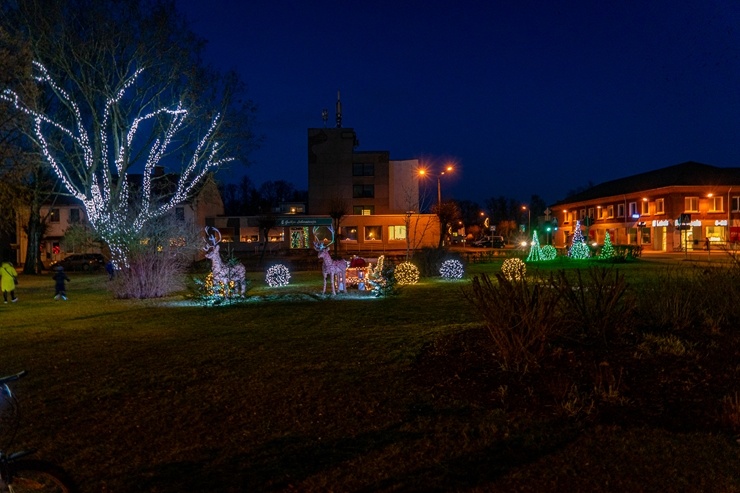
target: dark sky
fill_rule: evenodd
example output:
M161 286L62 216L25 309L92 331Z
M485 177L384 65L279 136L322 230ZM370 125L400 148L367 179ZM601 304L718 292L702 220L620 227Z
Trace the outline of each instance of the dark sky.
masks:
M207 58L222 69L236 69L248 86L248 95L259 107L257 130L267 139L246 172L257 185L267 180L288 180L301 189L307 188L307 127L322 127L321 109L329 109L329 126L333 126L337 90L341 90L343 125L356 130L361 150L388 150L392 159L420 158L440 167L450 158L458 164L454 175L442 178L443 197L476 200L482 205L487 198L502 195L526 202L533 193L552 203L576 188L691 160L719 166L740 166L740 2L727 0L678 1L456 1L307 1L177 0L195 32L208 40Z

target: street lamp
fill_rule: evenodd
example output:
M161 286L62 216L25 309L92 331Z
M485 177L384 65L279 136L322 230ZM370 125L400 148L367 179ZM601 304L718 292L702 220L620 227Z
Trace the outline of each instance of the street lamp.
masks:
M447 165L441 172L436 175L437 183L438 207L442 206L441 205L441 177L446 173L453 171L454 167L451 165ZM420 169L417 173L421 176L425 176L427 175L434 176L425 169Z
M528 214L528 234L531 230L531 212L528 206L524 205L522 206L522 210L526 210Z

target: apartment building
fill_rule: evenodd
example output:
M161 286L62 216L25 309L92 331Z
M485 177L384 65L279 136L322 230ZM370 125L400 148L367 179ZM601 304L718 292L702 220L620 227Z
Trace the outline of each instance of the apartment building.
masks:
M648 250L663 251L683 251L705 248L706 240L716 246L740 242L740 168L723 168L695 162L686 162L680 164L602 183L550 206L558 225L554 240L557 246L569 246L577 221L588 240L602 244L607 231L611 240L614 244L639 245Z

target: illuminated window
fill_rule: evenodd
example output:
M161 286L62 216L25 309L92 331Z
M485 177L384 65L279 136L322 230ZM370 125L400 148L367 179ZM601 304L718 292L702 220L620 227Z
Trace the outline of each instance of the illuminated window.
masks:
M709 212L724 212L723 201L723 196L714 196L709 198Z
M358 237L357 236L358 230L357 226L342 226L341 229L344 241L345 240L357 241Z
M644 228L640 228L641 238L641 244L645 245L651 243L651 228L643 227Z
M362 184L358 185L353 185L353 198L374 198L374 185L365 185Z
M614 207L613 205L609 205L608 207L607 205L607 217L609 218L613 218L614 216Z
M662 199L656 199L655 204L655 214L664 214L665 212L664 203L664 199L660 198Z
M630 202L629 205L629 216L632 217L636 216L638 215L637 208L637 203L635 202Z
M625 213L625 208L624 204L618 204L617 207L617 217L621 217L620 218L624 217Z
M606 216L606 211L604 208L600 207L596 209L598 210L597 211L598 219L604 219Z
M365 226L365 241L382 241L382 226Z
M732 212L740 212L740 196L734 196L731 198L732 202Z
M360 205L362 206L353 206L353 215L373 215L374 213L374 206Z
M49 221L53 223L58 223L60 220L60 211L58 208L54 208L50 210Z
M697 197L685 197L685 206L684 208L685 212L698 212L699 210L698 206L699 204L699 198Z
M389 240L406 240L406 225L399 225L393 226L389 226Z
M641 214L644 215L649 215L649 202L647 201L642 201L641 204Z

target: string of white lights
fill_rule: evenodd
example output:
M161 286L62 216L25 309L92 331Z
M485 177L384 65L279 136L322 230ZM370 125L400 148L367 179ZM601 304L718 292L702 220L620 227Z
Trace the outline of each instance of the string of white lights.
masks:
M149 221L166 214L189 197L209 172L234 159L220 156L222 147L213 139L221 119L220 113L215 116L205 134L199 141L187 165L181 172L171 195L165 200L156 196L152 179L156 168L162 161L177 134L183 129L189 114L180 101L174 108L163 107L133 118L123 140L115 150L110 150L109 133L115 131L112 114L119 113L116 108L139 79L143 69L138 69L121 83L114 95L106 100L103 107L101 124L96 138L99 150L97 156L79 106L65 89L54 80L45 66L35 61L34 66L38 74L34 79L48 86L64 106L70 110L74 128L69 128L25 104L17 93L10 89L3 90L0 97L33 119L33 130L43 157L68 192L83 203L90 224L109 246L115 258L120 259L125 263L127 242L138 234ZM161 135L151 144L144 166L140 204L133 206L130 202L128 180L129 160L137 133L143 122L163 117L170 118ZM60 133L70 140L81 162L64 163L59 160L49 140L54 133Z

